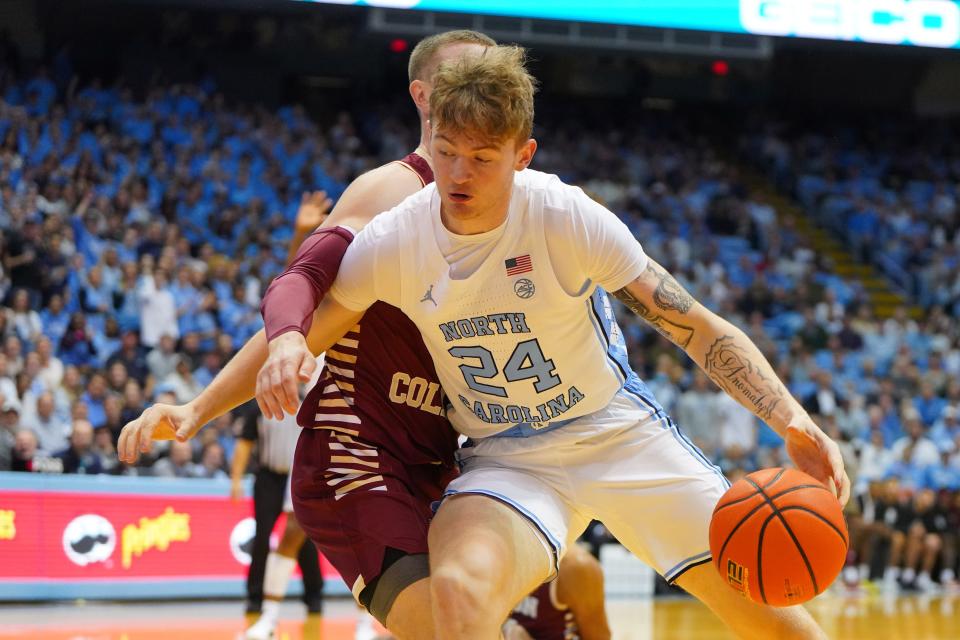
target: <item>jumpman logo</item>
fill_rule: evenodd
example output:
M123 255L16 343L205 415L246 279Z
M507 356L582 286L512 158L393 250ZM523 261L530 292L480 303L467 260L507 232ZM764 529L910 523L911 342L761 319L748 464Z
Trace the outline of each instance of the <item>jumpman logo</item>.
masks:
M426 292L424 296L419 302L424 302L428 301L432 302L435 306L438 306L436 301L434 299L432 293L434 285L432 283Z

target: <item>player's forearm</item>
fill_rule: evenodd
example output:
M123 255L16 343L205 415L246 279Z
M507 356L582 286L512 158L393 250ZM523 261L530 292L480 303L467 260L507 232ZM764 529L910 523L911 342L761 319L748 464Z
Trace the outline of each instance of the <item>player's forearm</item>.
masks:
M201 425L217 418L254 397L256 388L257 375L268 355L267 343L265 333L261 330L247 341L244 345L201 393L198 397L190 402L200 418Z
M328 350L345 334L359 322L363 315L363 311L352 311L336 302L332 296L328 296L313 313L313 322L310 330L304 338L307 348L316 356Z
M261 304L261 313L264 321L266 336L272 340L287 332L294 331L304 334L310 329L313 311L320 296L308 279L301 274L289 271L280 275L270 284Z
M689 355L721 389L769 425L783 437L789 424L795 424L799 416L806 415L804 410L783 384L771 365L752 341L739 329L727 321L704 309L703 314L711 316L697 326L689 346L686 350Z
M782 435L786 433L786 428L800 416L806 415L799 403L792 397L760 351L742 331L699 304L668 272L651 260L647 269L635 281L612 294L653 327L662 335L683 349L707 374L718 386Z

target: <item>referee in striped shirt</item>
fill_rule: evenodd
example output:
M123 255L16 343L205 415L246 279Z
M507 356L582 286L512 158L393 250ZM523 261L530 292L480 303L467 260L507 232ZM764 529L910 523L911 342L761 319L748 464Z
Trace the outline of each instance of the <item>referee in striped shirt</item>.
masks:
M264 582L271 532L280 514L286 508L289 517L294 517L291 501L287 500L286 487L295 448L300 431L294 416L287 416L280 422L265 419L254 399L236 409L244 416L243 432L237 442L231 468L232 494L236 500L242 495L241 479L247 468L254 442L259 442L259 463L254 485L254 503L256 530L247 581L247 613L261 613L264 599ZM291 263L304 239L319 227L334 205L323 190L304 194L295 219L294 232L288 251L286 265ZM320 613L322 606L322 593L323 581L319 569L317 552L313 543L307 540L300 549L297 560L301 569L304 590L303 599L310 613Z

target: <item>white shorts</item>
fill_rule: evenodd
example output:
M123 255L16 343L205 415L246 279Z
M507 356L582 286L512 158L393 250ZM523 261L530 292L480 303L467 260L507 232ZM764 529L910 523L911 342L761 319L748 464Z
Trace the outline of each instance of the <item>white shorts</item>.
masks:
M506 503L525 516L541 531L556 563L592 519L600 520L628 550L672 582L687 569L710 560L708 529L714 507L730 484L719 471L677 428L669 418L655 416L621 393L604 409L553 430L527 437L489 437L459 451L463 473L449 485L445 496L467 493L483 494Z

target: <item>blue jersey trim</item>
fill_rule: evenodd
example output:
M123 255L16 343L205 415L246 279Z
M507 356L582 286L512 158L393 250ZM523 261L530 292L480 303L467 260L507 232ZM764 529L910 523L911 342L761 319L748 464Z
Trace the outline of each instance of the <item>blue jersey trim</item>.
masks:
M618 326L614 312L606 292L599 287L591 298L595 312L603 321L604 330L608 340L608 355L616 361L617 365L623 372L625 378L629 378L630 373L632 372L622 330Z
M615 359L611 357L610 350L610 345L601 320L593 306L590 299L586 303L588 316L599 340L602 348L606 354L607 364L621 385L626 381L626 374Z
M666 418L666 413L659 403L640 378L632 371L630 378L624 386L622 390L624 396L633 401L639 407L650 411L653 416L659 419Z
M687 558L686 558L663 574L664 579L671 583L678 574L683 572L687 568L695 564L699 564L712 558L712 552L708 550Z

